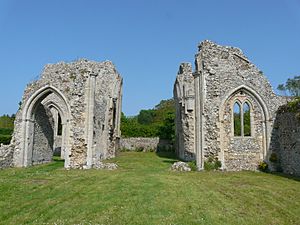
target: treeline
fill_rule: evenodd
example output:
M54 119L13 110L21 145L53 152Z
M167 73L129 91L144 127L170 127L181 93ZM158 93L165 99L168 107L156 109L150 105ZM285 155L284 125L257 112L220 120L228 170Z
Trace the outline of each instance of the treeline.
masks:
M121 132L123 137L159 137L163 139L166 139L174 141L175 133L175 104L173 99L169 99L167 100L163 100L157 105L156 105L154 109L141 110L137 116L126 117L122 112L121 118Z
M9 144L11 139L11 136L13 132L14 126L15 115L13 113L11 116L7 115L4 115L0 117L0 143L5 144Z
M300 76L294 76L294 78L290 78L283 84L279 84L277 88L283 95L288 95L298 97L300 96Z

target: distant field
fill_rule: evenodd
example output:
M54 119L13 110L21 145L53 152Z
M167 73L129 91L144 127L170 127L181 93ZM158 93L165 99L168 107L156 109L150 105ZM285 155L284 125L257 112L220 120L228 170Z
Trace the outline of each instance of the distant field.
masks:
M188 173L174 172L169 169L174 160L170 153L161 154L137 152L124 152L112 161L117 162L120 168L116 171L74 170L66 171L63 167L63 161L55 161L49 164L23 169L12 169L0 170L0 224L270 224L300 224L300 181L276 175L254 172L192 172Z

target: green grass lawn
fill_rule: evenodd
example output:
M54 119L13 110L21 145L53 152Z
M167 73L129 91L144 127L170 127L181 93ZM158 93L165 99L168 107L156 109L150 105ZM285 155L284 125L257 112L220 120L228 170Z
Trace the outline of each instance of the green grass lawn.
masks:
M0 224L118 224L266 224L270 225L285 224L300 224L300 180L275 175L255 172L191 172L187 173L170 171L169 169L174 160L170 154L161 154L137 152L124 152L112 161L119 165L119 169L114 171L80 170L64 170L62 161L57 160L49 164L23 169L12 169L0 170Z

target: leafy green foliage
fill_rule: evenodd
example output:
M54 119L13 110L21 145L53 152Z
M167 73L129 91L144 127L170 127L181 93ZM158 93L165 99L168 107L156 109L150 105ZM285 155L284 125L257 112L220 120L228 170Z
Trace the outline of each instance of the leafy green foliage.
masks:
M237 103L235 103L234 106L234 136L241 136L243 131L243 136L251 136L251 124L250 111L250 107L248 103L244 103L243 106L243 111L241 111L241 106ZM242 122L243 124L243 130L242 127ZM243 122L242 120L243 117Z
M296 98L289 102L288 103L287 105L289 113L290 112L295 112L299 111L300 107L300 97L296 97Z
M197 165L195 160L188 162L188 164L192 171L197 171Z
M127 117L122 112L121 119L121 132L123 137L159 137L163 139L174 140L175 134L175 105L173 99L169 99L167 100L163 100L157 105L156 105L154 109L142 110L140 112L137 116Z
M276 153L272 153L270 156L269 161L274 163L277 162L278 162L278 157Z
M8 145L10 143L11 139L11 135L0 135L0 143L5 144L3 145Z
M149 125L150 124L154 122L155 114L155 110L141 110L138 116L137 115L137 119L138 123L143 124Z
M234 113L234 136L241 136L241 117L240 113Z
M122 112L121 119L121 132L123 137L154 137L158 136L158 128L156 127L152 124L146 125L148 124L140 124L136 116L134 117L126 117Z
M13 131L13 129L5 128L0 128L0 135L11 135Z
M278 90L284 93L286 96L287 92L292 96L300 96L300 76L296 76L293 78L289 78L286 82L285 84L279 84L277 88Z
M13 113L11 116L7 115L4 115L0 117L0 129L2 128L9 129L13 130L14 126L15 115Z
M264 161L263 161L259 163L258 168L259 170L263 172L267 172L268 170L268 164Z
M175 123L174 125L175 117L175 113L169 112L168 112L165 119L164 118L163 125L159 127L159 136L160 138L174 141L175 139Z
M13 134L14 122L15 116L14 114L10 116L8 115L4 115L0 117L0 143L5 144L7 144L6 145L10 143L12 132Z
M213 170L219 170L217 169L221 168L221 160L220 162L217 158L211 157L209 157L206 161L205 159L204 165L204 169L208 171Z
M251 129L250 108L248 104L246 102L244 105L244 112L243 116L244 122L243 120L244 124L244 136L251 136Z
M290 112L295 113L296 118L300 121L300 97L295 97L292 101L288 102L288 104L281 106L279 108L277 112L280 113Z
M241 136L241 108L239 104L237 103L235 103L234 106L233 111L234 109L234 136Z

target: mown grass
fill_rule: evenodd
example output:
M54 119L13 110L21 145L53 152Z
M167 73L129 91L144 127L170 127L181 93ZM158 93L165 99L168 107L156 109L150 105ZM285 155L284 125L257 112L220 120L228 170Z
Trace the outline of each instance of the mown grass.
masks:
M173 156L168 153L158 155L154 153L132 152L124 152L112 161L116 162L120 167L117 171L82 170L64 170L62 161L57 160L52 163L24 169L8 169L0 171L0 224L300 224L300 181L276 175L254 172L195 172L185 173L170 171L169 169L174 160Z

